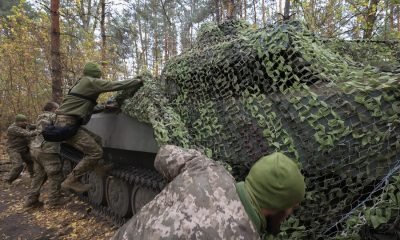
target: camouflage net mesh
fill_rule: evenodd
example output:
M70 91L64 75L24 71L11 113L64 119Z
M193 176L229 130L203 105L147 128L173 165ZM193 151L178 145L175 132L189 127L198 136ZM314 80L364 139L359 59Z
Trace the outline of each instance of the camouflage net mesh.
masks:
M400 41L376 41L354 40L350 41L329 39L331 40L325 40L324 42L327 47L334 52L338 53L355 61L361 63L365 65L370 65L378 68L379 70L387 72L393 72L400 73Z
M269 28L255 29L241 21L228 21L218 26L211 24L205 25L198 37L198 44L192 49L168 61L159 80L146 73L138 77L146 78L143 88L133 95L127 92L118 97L124 112L154 126L157 141L161 144L167 143L203 149L209 157L229 164L236 179L242 180L254 162L264 155L277 151L283 152L297 161L306 177L307 187L306 199L299 210L283 226L278 239L386 239L400 235L399 213L400 199L400 87L400 75L392 72L385 72L366 64L361 64L348 57L337 54L333 43L327 43L314 36L298 22L292 22Z

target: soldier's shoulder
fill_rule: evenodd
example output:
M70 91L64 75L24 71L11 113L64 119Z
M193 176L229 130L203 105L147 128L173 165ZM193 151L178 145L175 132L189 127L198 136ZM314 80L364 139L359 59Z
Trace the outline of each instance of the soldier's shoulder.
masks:
M45 111L38 115L38 119L49 118L53 117L54 115L55 117L55 113L51 112L49 112Z
M14 123L10 125L7 130L8 131L16 130L20 128L21 127L19 127Z

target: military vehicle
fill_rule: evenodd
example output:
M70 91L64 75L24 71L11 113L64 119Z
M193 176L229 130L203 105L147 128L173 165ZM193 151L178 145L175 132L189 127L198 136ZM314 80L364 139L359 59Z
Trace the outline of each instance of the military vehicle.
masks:
M114 222L119 225L123 223L149 201L162 189L165 184L164 180L154 169L154 159L159 147L155 141L152 127L148 124L140 122L119 111L105 111L100 113L94 114L89 122L85 127L101 136L104 152L103 156L106 163L114 163L113 169L106 175L93 171L82 179L82 181L91 185L91 188L85 196L85 200L89 202L111 217ZM69 173L82 157L82 153L63 143L61 154L64 164L64 172Z
M399 45L368 47L355 48L350 52L352 46L361 46L356 41L342 49L337 43L328 44L309 31L300 22L287 22L271 27L256 29L243 21L228 21L218 25L212 23L203 25L199 32L197 42L192 48L168 61L158 79L146 72L136 77L144 79L144 87L134 91L124 91L116 97L123 113L104 113L94 115L88 127L103 137L106 161L116 162L116 167L109 175L99 178L94 172L85 179L95 186L89 193L88 200L99 206L109 205L107 210L121 219L133 215L166 184L152 167L157 145L168 144L200 149L213 159L225 163L227 168L237 180L243 180L253 163L262 156L277 151L283 152L299 163L306 178L307 194L301 208L282 227L277 239L358 239L375 234L394 236L399 235L400 203L400 95L398 67L400 63ZM386 56L370 59L385 64L384 70L368 62L360 63L345 53L358 53L357 57L374 49ZM63 147L63 157L76 162L80 157Z

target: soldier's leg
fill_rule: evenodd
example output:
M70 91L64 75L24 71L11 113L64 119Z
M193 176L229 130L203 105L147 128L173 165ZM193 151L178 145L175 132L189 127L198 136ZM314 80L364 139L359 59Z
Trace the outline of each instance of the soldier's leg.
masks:
M98 162L102 157L103 153L101 145L91 136L93 136L91 132L84 128L80 128L76 135L66 141L66 143L70 145L84 153L84 156L80 162L76 166L73 170L71 174L70 173L62 184L62 188L71 189L78 192L85 192L89 190L90 186L82 184L78 181L79 177L92 170L93 170Z
M23 161L20 153L16 151L12 150L8 150L8 154L12 165L11 169L8 175L5 179L6 182L11 183L16 179L18 178L23 169Z
M31 154L28 150L27 152L25 152L21 153L22 160L24 161L27 167L27 169L29 173L31 178L34 176L34 165Z
M95 136L95 134L84 128L80 128L75 136L68 140L67 143L84 153L84 156L80 162L76 166L73 171L74 176L81 176L90 171L93 170L99 160L102 158L103 152L102 148L93 136Z
M34 160L34 170L35 174L32 180L30 189L27 195L25 200L24 207L30 207L38 203L39 201L40 191L46 179L46 173L41 161L41 154L39 153L37 157L39 157L38 158Z
M59 155L55 153L42 153L41 156L44 168L48 178L49 190L49 205L57 205L60 199L61 195L61 183L63 179L62 172L62 167L61 162L59 158Z

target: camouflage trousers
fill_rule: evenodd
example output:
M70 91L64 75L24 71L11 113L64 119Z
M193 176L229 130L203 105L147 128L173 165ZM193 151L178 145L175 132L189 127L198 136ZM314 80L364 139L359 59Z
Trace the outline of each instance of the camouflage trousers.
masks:
M87 129L83 127L79 127L77 133L72 137L64 142L78 150L82 152L84 156L81 160L75 167L72 172L73 175L77 177L83 175L88 172L93 170L96 166L103 155L103 151L101 141L101 137L95 134ZM64 126L69 125L76 124L76 120L74 117L62 115L57 115L56 121L55 125L60 126Z
M33 164L31 156L29 150L23 151L24 152L13 150L15 149L7 149L8 154L12 165L11 169L8 175L5 179L7 181L11 183L12 182L18 178L21 173L23 169L23 163L25 163L27 167L27 169L31 177L33 177L34 173Z
M62 169L62 165L58 153L48 153L42 152L39 150L32 149L32 153L34 162L34 168L35 174L32 180L31 184L31 188L29 192L27 197L32 200L37 200L39 199L41 187L42 187L46 180L48 180L49 188L49 203L56 202L58 201L61 195L61 183L63 180Z

